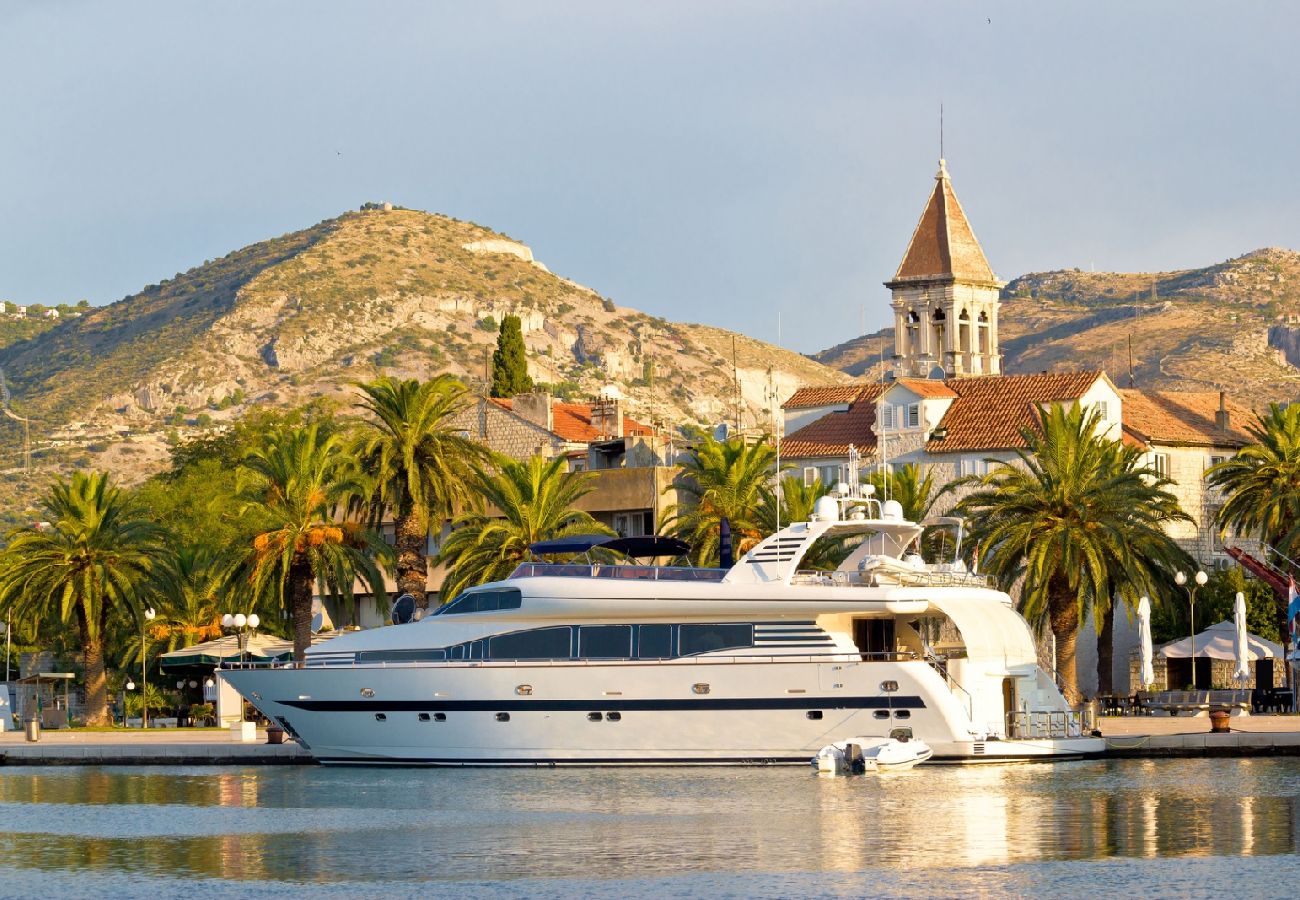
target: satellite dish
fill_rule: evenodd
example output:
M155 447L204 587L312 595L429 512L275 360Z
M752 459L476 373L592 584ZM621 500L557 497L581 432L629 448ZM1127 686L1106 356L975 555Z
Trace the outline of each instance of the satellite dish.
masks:
M324 622L324 617L322 612L317 612L313 614L311 621L311 633L316 634L320 632Z
M727 423L722 423L713 429L713 437L715 441L722 442L727 440L729 430Z
M393 623L398 625L410 623L414 617L416 607L414 597L408 593L403 593L394 602L391 609L391 619Z

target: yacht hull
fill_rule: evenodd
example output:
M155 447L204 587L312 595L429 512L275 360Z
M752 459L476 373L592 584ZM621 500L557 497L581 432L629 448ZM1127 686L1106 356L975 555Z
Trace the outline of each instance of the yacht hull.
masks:
M223 675L269 719L280 722L324 764L460 766L661 765L804 765L817 750L844 733L886 735L902 726L933 747L935 761L978 762L1068 758L1101 751L1102 743L1091 739L1048 741L976 741L964 710L940 676L924 662L782 661L734 659L728 662L468 663L398 666L334 666L228 670Z

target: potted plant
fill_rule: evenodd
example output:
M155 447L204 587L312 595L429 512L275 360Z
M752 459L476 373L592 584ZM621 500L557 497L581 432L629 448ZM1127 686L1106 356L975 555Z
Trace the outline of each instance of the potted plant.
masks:
M210 726L215 724L215 709L212 703L201 703L190 706L190 716L196 725Z

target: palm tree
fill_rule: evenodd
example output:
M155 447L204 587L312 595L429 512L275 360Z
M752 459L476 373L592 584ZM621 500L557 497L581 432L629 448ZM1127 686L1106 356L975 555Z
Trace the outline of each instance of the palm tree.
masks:
M763 536L776 532L778 523L782 528L793 522L810 522L817 500L829 492L831 486L823 484L818 478L807 484L801 479L793 476L781 478L779 516L778 520L777 492L765 487L762 490L762 499L756 516ZM824 570L834 569L844 558L850 549L842 538L820 538L806 553L799 563L804 568Z
M677 484L678 490L689 498L690 502L669 507L665 512L668 530L692 545L691 558L698 565L717 565L719 561L719 531L721 519L728 518L737 557L763 538L764 529L760 511L768 485L775 475L775 451L767 438L752 442L740 436L721 442L707 435L689 451Z
M144 588L163 563L167 553L161 528L144 517L136 508L129 495L114 485L106 474L76 472L69 481L56 480L42 504L52 526L22 528L9 532L9 545L0 558L0 608L13 609L18 616L31 619L54 614L65 624L75 623L84 662L87 724L106 724L109 720L103 641L111 617L123 614L136 604Z
M431 523L440 524L469 502L466 474L486 459L486 449L459 432L455 419L471 402L463 383L444 373L425 383L386 376L357 385L363 394L362 405L371 415L358 433L355 449L358 465L372 479L373 491L357 498L366 509L372 527L390 512L395 526L397 591L412 594L419 608L427 608L427 563L425 549Z
M467 587L507 577L520 562L527 558L529 545L539 541L580 534L607 534L613 536L613 531L573 505L592 488L589 473L565 473L565 458L546 459L536 455L524 462L502 459L497 474L478 472L470 479L473 488L485 502L501 513L498 517L475 511L458 517L438 559L449 567L440 596L449 601Z
M1300 538L1300 404L1283 407L1271 403L1268 413L1247 429L1257 443L1245 447L1235 456L1212 467L1206 477L1210 486L1221 491L1226 498L1215 523L1223 528L1257 536L1260 541L1294 557ZM1276 597L1277 620L1281 635L1288 635L1285 598Z
M310 627L313 592L319 582L323 589L351 601L358 578L381 600L384 596L384 582L377 563L390 561L391 551L378 535L358 522L336 520L334 515L358 494L368 493L369 485L358 476L338 434L322 435L318 423L270 432L263 445L252 450L243 462L247 482L240 491L243 515L253 514L270 525L255 536L235 568L231 584L247 592L256 606L290 609L296 661L302 662L311 637Z
M978 487L957 506L972 519L971 537L982 546L984 568L1008 590L1022 578L1021 612L1035 626L1049 625L1056 642L1056 668L1067 700L1079 701L1074 649L1082 616L1090 609L1100 617L1116 592L1124 602L1134 603L1142 593L1158 593L1174 570L1188 564L1188 557L1163 530L1171 523L1190 520L1167 487L1172 483L1141 464L1141 451L1110 440L1098 433L1099 418L1095 410L1083 411L1077 403L1067 409L1057 404L1039 412L1040 429L1022 429L1025 445L1013 463L999 463L986 475L963 480Z
M232 560L207 547L179 546L155 574L149 592L154 598L158 608L157 618L148 625L145 632L151 656L158 652L168 652L220 637L222 633L221 617L231 573ZM133 667L139 664L142 649L137 634L129 638L124 632L120 645L123 649L122 667Z
M909 463L895 469L887 470L873 470L866 476L866 482L875 488L875 497L882 502L887 499L895 500L901 505L903 518L911 522L920 523L926 518L941 492L936 490L932 472L925 466L915 463Z

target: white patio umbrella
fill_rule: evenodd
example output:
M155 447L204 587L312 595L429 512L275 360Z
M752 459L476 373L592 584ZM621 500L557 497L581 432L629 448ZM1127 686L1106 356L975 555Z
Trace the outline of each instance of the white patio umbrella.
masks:
M1195 636L1195 654L1197 658L1207 658L1233 662L1237 659L1235 648L1237 629L1232 621L1226 620L1215 624ZM1253 634L1246 634L1248 660L1253 661L1263 658L1283 659L1284 651L1279 645ZM1189 658L1192 653L1192 641L1190 637L1161 646L1156 652L1165 659L1178 659Z
M1153 654L1150 619L1151 615L1151 608L1148 596L1142 596L1137 607L1140 665L1139 677L1140 689L1145 690L1149 688L1154 681Z
M1235 656L1236 668L1234 672L1234 677L1238 682L1243 684L1249 679L1251 674L1248 643L1248 635L1246 623L1246 611L1245 596L1243 592L1237 592L1235 597L1234 622L1236 631L1235 640Z

